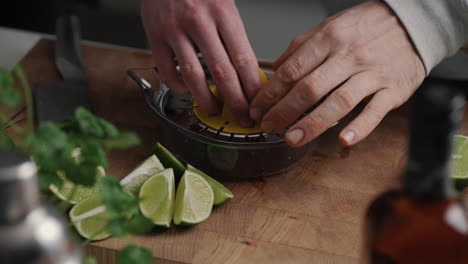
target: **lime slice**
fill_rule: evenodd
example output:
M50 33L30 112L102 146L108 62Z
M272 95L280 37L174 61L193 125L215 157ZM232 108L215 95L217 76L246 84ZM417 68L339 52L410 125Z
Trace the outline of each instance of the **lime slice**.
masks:
M208 182L203 177L198 174L188 170L186 170L182 177L177 189L176 198L174 209L174 216L173 220L176 225L190 225L199 223L207 219L211 213L214 200L214 194L212 189Z
M100 199L99 195L95 194L83 200L77 204L71 209L69 213L70 219L73 224L80 235L86 239L95 240L101 240L109 237L110 235L105 229L110 217L107 213L105 207Z
M156 145L153 151L160 160L164 167L167 168L173 168L174 170L175 176L180 177L182 176L186 168L184 164L180 161L167 149L159 143L156 143Z
M62 171L60 171L56 174L63 180L63 184L60 188L55 185L50 185L49 188L58 198L71 204L76 204L81 201L90 196L98 192L97 184L91 186L77 185L67 179ZM101 177L105 175L104 167L100 166L97 168L96 175L97 178Z
M232 192L223 185L217 181L201 171L188 164L187 166L187 170L191 171L198 174L204 178L210 185L213 190L214 194L214 205L219 205L233 198L234 196Z
M120 183L124 189L124 190L128 191L133 194L137 195L141 187L146 180L156 173L157 173L165 169L156 155L152 155L144 161L125 177L120 181Z
M454 182L456 189L460 191L467 187L468 187L468 137L461 135L456 135L454 139L454 149L452 155L453 166L452 173L452 178Z
M172 168L168 168L152 176L142 185L139 195L141 200L140 205L140 209L142 214L153 221L155 225L169 227L172 219L174 206L175 194L175 186L174 173Z

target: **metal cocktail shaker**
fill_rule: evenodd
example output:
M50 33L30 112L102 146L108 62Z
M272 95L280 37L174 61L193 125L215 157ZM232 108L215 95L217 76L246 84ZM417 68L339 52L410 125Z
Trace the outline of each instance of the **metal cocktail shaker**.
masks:
M36 166L25 155L17 152L0 152L0 263L7 264L81 264L81 252L79 247L73 240L69 239L67 229L61 216L52 208L45 206L41 203L36 174Z

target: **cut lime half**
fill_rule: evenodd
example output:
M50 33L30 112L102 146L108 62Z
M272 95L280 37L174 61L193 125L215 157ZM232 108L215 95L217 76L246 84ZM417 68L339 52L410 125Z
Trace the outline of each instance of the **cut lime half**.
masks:
M164 167L156 155L152 155L144 161L125 177L120 181L120 183L124 189L124 190L128 191L133 194L137 195L143 183L153 175L165 169Z
M453 167L451 176L454 182L456 189L460 191L467 187L468 187L468 137L461 135L456 135L454 138L454 148L452 154Z
M111 217L107 214L106 209L101 200L99 195L95 194L83 200L77 204L70 210L69 215L71 221L80 235L86 239L95 240L101 240L110 237L110 235L105 229L107 224Z
M140 202L140 210L143 215L152 220L155 225L169 227L171 223L173 214L175 195L175 186L174 173L172 168L169 168L157 173L149 178L142 186L139 194Z
M213 190L214 194L214 205L219 205L233 198L234 196L232 192L227 188L223 185L217 181L201 171L188 164L187 166L187 170L191 171L200 175L201 176L209 183Z
M175 157L176 156L159 143L156 143L155 147L153 151L160 160L164 167L167 168L173 168L175 176L180 177L182 176L186 168L184 164L179 160Z
M57 172L57 174L63 181L62 187L58 187L55 185L50 185L49 188L51 192L55 194L56 197L71 204L76 204L88 197L98 192L97 183L92 186L87 186L76 184L67 179L62 171ZM105 175L105 171L103 167L99 166L96 170L96 180Z
M207 219L211 213L214 201L214 194L212 189L208 182L203 177L196 173L188 170L186 170L182 177L177 189L174 211L174 215L173 220L176 225L191 225L199 223Z

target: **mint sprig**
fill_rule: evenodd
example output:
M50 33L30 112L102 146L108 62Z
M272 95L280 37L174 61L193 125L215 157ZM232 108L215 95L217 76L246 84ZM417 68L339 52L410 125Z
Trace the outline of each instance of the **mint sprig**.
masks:
M143 264L150 264L152 261L152 252L146 249L131 245L127 247L120 252L118 256L118 263L121 264L132 264L136 263Z
M107 226L106 231L115 236L124 236L130 233L144 233L149 232L153 226L153 222L142 215L139 210L139 205L140 199L123 189L118 180L113 177L107 176L99 179L99 189L101 198L111 219Z
M140 141L139 137L133 132L119 130L116 126L106 120L96 116L84 108L78 108L73 118L58 124L47 122L41 124L33 131L33 109L32 94L23 69L18 63L14 68L14 74L0 67L0 151L7 151L15 148L30 156L37 166L39 183L42 190L47 191L50 185L62 186L63 180L58 176L57 172L61 171L66 178L77 185L92 185L96 183L96 168L99 166L108 167L107 152L113 149L125 149L138 145ZM128 236L133 233L145 233L150 231L152 227L152 222L141 214L138 207L139 199L124 190L116 179L109 176L101 177L98 187L100 195L111 217L106 229L112 234L118 236ZM119 253L119 263L124 264L139 263L143 264L152 263L152 251L130 244ZM9 120L8 113L17 110L22 101L21 94L15 87L16 83L15 75L23 88L27 109L26 127L20 126ZM83 262L87 264L94 264L97 260L88 256ZM15 142L9 137L10 130L15 136Z

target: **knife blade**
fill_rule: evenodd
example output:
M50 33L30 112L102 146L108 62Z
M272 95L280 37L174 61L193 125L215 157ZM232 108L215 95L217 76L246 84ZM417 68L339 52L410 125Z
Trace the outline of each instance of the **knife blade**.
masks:
M35 103L38 122L43 122L47 121L58 122L73 117L76 109L81 106L91 110L91 103L89 95L87 78L84 70L80 42L81 38L79 20L75 15L63 15L57 19L56 28L56 37L55 64L63 80L58 82L38 86L35 90Z

